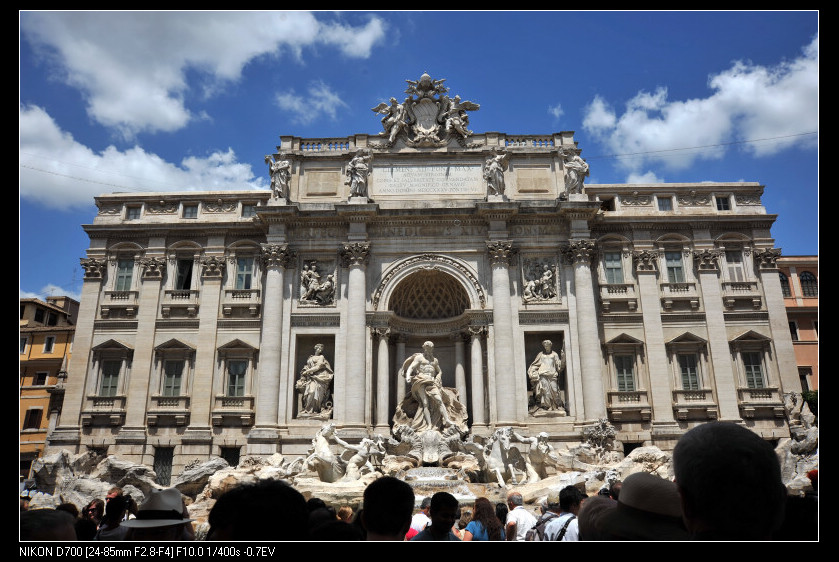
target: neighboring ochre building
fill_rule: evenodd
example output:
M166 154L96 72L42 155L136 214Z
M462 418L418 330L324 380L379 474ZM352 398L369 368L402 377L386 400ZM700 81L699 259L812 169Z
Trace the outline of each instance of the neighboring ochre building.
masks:
M60 423L49 435L49 446L79 452L92 448L155 466L164 481L194 460L220 455L233 460L244 454L304 454L324 419L332 419L345 439L389 431L394 412L407 390L397 375L404 359L432 340L446 386L456 388L473 434L486 435L496 426L511 425L527 435L547 431L555 445L579 443L585 427L608 417L627 449L647 443L669 450L690 427L711 420L736 420L769 440L789 436L782 394L801 391L771 230L775 218L760 202L764 186L751 182L670 184L582 185L587 169L571 132L543 135L473 134L464 115L478 106L447 97L441 82L420 80L405 103L379 106L386 134L324 139L282 137L276 153L266 158L272 174L272 191L246 191L108 194L96 198L98 216L84 228L90 237L75 345ZM565 355L566 369L560 380L564 410L540 410L528 372L545 339ZM334 371L331 393L319 413L304 412L296 383L317 343Z
M63 398L63 386L71 353L79 302L64 296L52 296L43 301L33 298L20 299L20 445L20 473L23 478L28 478L33 461L43 453L48 430L55 421L61 409Z
M794 349L802 391L818 390L818 256L784 256L778 259L778 265L782 291L788 317L789 327Z

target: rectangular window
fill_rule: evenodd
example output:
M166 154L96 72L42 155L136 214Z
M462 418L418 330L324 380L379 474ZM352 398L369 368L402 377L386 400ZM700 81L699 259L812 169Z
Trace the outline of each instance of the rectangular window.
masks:
M27 410L25 416L23 427L23 429L38 429L40 428L43 411L41 408L33 408Z
M253 273L254 261L254 257L242 257L237 258L236 281L235 289L251 289Z
M242 216L247 218L256 216L256 206L252 204L242 204Z
M240 397L245 395L245 376L247 369L248 362L244 360L232 360L228 362L228 385L227 396L236 397Z
M665 261L668 279L668 283L684 283L685 279L682 261L682 255L681 251L665 251Z
M26 349L26 346L28 342L28 338L26 337L21 337L20 340L20 354L24 354Z
M117 260L117 269L114 290L117 291L128 291L131 289L133 273L134 259L130 258L126 259L125 258Z
M175 290L187 290L191 289L192 283L193 261L192 259L178 259L177 264L176 285Z
M617 389L620 392L628 392L635 391L634 362L635 359L633 355L615 355L614 359L616 375Z
M126 208L126 220L137 220L140 218L140 214L141 208L138 206L130 206Z
M762 370L761 361L761 354L757 352L742 352L742 358L745 372L747 387L750 388L764 388L765 386Z
M792 321L791 320L788 324L792 340L794 341L798 341L799 339L798 331L796 322Z
M174 451L174 447L155 447L154 459L153 464L153 469L157 477L157 483L166 486L170 484L171 480Z
M809 380L812 375L812 369L804 367L802 369L801 367L798 369L799 373L799 378L802 392L806 392L810 390Z
M122 363L120 360L107 360L102 362L100 388L99 395L105 397L112 397L117 395L118 381Z
M699 390L699 381L697 363L697 358L695 354L680 354L678 358L683 390Z
M37 372L33 378L33 386L46 386L49 372Z
M672 198L670 197L657 197L658 205L658 211L673 211Z
M44 344L43 353L48 354L53 353L55 341L55 336L46 336Z
M715 196L717 209L719 211L726 211L730 210L730 201L728 196Z
M183 218L194 219L198 217L198 204L192 204L186 205L186 203L183 207Z
M622 269L621 252L604 252L604 265L606 277L606 282L609 284L619 284L624 282Z
M165 362L164 367L164 377L162 393L163 396L180 396L183 370L185 361L181 360L170 360Z
M34 318L35 322L42 323L44 322L45 314L45 310L41 308L37 308L35 312Z
M725 258L728 270L728 276L730 281L745 281L745 274L743 262L743 255L741 250L725 250Z

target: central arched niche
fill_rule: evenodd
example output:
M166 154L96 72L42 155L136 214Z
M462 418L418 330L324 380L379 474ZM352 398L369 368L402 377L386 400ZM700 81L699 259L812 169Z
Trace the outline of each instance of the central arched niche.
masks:
M402 280L394 290L389 300L389 308L397 317L414 320L449 319L459 317L470 307L470 299L462 285L450 275L438 270L421 270L412 273Z

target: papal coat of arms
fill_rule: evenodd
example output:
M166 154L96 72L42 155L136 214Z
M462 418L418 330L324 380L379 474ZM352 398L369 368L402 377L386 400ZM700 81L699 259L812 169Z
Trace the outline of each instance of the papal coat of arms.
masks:
M481 107L477 104L463 100L458 95L452 98L447 95L449 88L443 85L444 80L434 80L425 72L418 81L406 80L408 87L404 92L410 95L400 104L395 98L390 98L390 103L383 102L371 110L384 116L381 120L384 130L379 134L388 140L380 146L387 147L391 146L401 137L408 146L444 146L452 137L462 144L473 133L468 128L469 119L467 111L476 111Z

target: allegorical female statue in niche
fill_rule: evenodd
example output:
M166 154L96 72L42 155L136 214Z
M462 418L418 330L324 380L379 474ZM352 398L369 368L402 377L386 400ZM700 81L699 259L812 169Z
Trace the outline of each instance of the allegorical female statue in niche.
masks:
M561 349L561 355L553 351L551 339L542 341L543 349L532 362L527 371L528 377L533 386L533 390L535 402L535 410L544 410L564 414L564 394L560 387L560 376L565 367L565 352Z
M301 414L308 416L328 416L332 411L331 386L334 374L330 364L323 354L324 345L316 344L314 350L314 354L310 356L300 373L300 377L297 381L295 387L302 395Z

